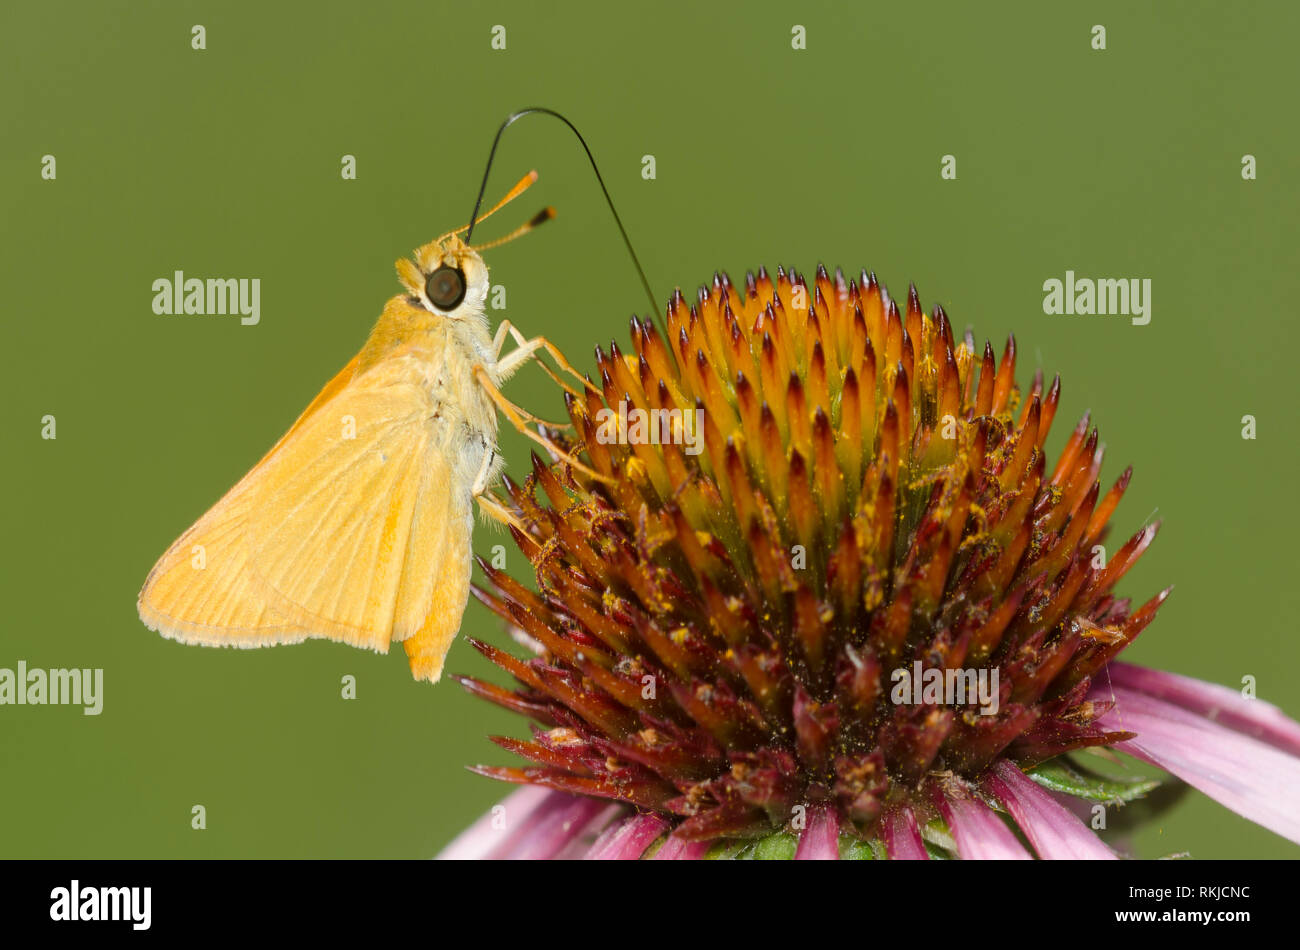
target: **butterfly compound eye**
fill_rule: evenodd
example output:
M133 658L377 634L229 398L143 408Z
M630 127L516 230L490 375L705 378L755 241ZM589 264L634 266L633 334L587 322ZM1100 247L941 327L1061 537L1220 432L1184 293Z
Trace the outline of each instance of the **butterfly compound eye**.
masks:
M430 302L441 310L450 311L460 304L466 293L466 280L463 271L456 267L441 265L428 276L425 287L425 293Z

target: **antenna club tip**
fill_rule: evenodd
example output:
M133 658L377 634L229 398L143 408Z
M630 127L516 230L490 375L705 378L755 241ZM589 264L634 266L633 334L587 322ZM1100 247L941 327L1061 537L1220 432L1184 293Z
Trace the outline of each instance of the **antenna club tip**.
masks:
M538 170L534 169L530 170L526 177L530 183L535 183L539 179L539 175Z
M553 207L547 206L537 213L529 223L529 227L534 227L552 219L556 217L556 212Z

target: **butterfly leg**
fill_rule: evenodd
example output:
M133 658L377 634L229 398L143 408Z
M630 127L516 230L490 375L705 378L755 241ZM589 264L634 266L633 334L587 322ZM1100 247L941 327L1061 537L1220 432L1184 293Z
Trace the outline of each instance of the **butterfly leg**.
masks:
M547 420L534 415L521 407L515 406L515 409L520 417L526 421L534 423L538 425L553 429L573 429L572 423L558 423Z
M497 330L493 340L493 353L499 358L507 333L511 334L518 343L527 344L528 342L509 320L503 320ZM554 382L575 398L580 398L580 394L562 380L550 366L538 359L538 364ZM572 423L567 422L561 423L553 422L539 418L520 409L520 414L529 421L555 429L573 429ZM509 374L513 374L521 363L536 352L531 351L509 368ZM498 380L504 381L505 377L500 375L500 363L497 365ZM572 368L568 367L572 373Z
M575 468L596 480L608 484L615 484L614 480L596 471L550 439L538 432L528 428L526 419L527 413L509 401L501 392L485 368L477 364L473 370L475 377L498 408L515 427L519 431L554 455L565 460Z
M493 340L494 355L500 360L501 353L507 334L513 338L518 346L528 343L526 339L508 319L504 319L498 327ZM546 364L538 360L539 364L549 377L567 392L576 398L579 394L567 384ZM511 374L515 371L515 367L510 369ZM500 367L498 362L498 374L500 374ZM502 379L506 378L498 376Z
M508 332L516 344L516 349L499 361L496 368L498 377L501 381L508 379L524 363L530 359L535 359L538 350L543 350L552 356L562 369L581 383L583 387L600 396L600 390L576 370L558 348L544 337L527 338L507 320L503 320L494 340L498 355L504 342L504 334ZM546 364L540 363L550 376L572 395L578 397L579 393L558 379Z
M528 529L525 523L512 511L504 505L492 494L486 492L476 496L476 500L485 514L498 522L515 527L523 534L528 534Z
M499 455L494 447L488 446L471 488L471 495L476 498L484 494L495 477L494 470L494 464Z
M521 519L494 496L487 492L496 475L494 464L499 456L495 448L491 446L485 454L471 489L471 497L476 500L485 514L503 524L512 525L522 532L527 533L527 527Z
M495 357L500 358L501 353L507 333L512 332L517 332L511 323L508 319L503 319L498 327L493 339L493 352Z

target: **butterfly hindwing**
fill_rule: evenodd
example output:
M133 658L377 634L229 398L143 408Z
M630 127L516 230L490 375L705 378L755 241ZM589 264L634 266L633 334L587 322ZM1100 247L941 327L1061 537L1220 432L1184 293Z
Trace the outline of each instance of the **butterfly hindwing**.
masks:
M457 633L468 601L472 566L470 546L473 524L471 498L466 490L448 492L444 486L453 475L452 467L458 460L452 445L439 445L433 453L439 464L429 466L425 473L426 483L420 491L407 565L407 575L403 582L394 625L394 639L402 639L414 678L435 682L439 679L445 657ZM412 568L421 563L433 564L434 568L418 574Z

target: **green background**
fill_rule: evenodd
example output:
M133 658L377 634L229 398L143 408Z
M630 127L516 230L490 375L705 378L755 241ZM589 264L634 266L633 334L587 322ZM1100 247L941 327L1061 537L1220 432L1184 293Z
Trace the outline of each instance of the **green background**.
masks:
M450 683L415 684L400 651L385 658L324 642L256 651L206 650L167 642L138 623L134 597L155 557L265 451L361 342L395 284L393 260L468 217L492 134L507 111L536 103L562 110L587 134L660 299L677 283L690 291L718 268L871 266L899 297L911 281L981 339L1018 334L1022 387L1037 366L1064 378L1052 452L1089 407L1109 448L1105 487L1131 462L1136 475L1115 519L1112 550L1157 509L1163 531L1120 590L1140 601L1172 581L1176 592L1127 659L1235 686L1254 674L1261 696L1300 714L1295 480L1299 169L1295 4L816 4L586 4L375 2L346 3L6 3L0 16L0 278L3 296L3 576L0 666L104 667L105 709L96 719L73 707L0 707L0 856L429 856L505 791L461 766L510 761L484 737L524 726ZM584 369L597 342L627 341L627 317L648 307L577 144L557 122L529 117L506 134L488 197L536 167L542 180L525 199L479 233L484 240L550 203L560 217L537 234L488 255L514 323L552 338ZM1296 857L1300 850L1193 792L1135 839L1140 854ZM151 283L179 268L194 276L261 277L262 324L245 328L234 317L154 316ZM1070 269L1082 276L1152 278L1153 321L1043 315L1042 282ZM513 399L554 417L560 406L541 371L529 368L508 387ZM472 602L463 631L504 643L498 621ZM456 643L447 669L492 676L472 648ZM528 568L504 534L479 525L475 548L506 544L517 575ZM527 445L511 431L502 440L513 474L526 472ZM358 180L340 179L341 155L357 156ZM191 805L207 807L208 830L190 830ZM1108 50L1090 49L1092 24L1107 26ZM358 677L358 699L340 699L340 676ZM956 155L958 180L940 180L942 155ZM57 181L40 179L42 155L57 156ZM507 26L507 50L490 50L492 25ZM791 50L792 24L807 27L808 50ZM1240 177L1244 153L1258 157L1258 181ZM191 25L207 27L207 50L191 50ZM40 439L44 414L57 416L58 440ZM1258 440L1240 438L1245 413L1258 417ZM657 180L641 179L642 155L656 156Z

